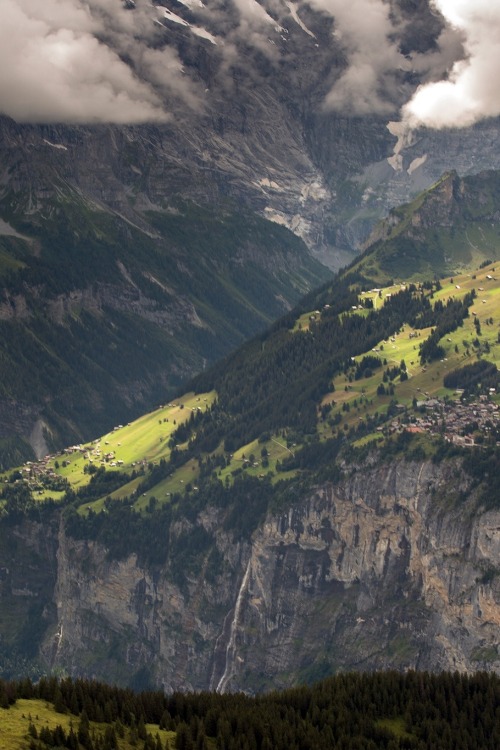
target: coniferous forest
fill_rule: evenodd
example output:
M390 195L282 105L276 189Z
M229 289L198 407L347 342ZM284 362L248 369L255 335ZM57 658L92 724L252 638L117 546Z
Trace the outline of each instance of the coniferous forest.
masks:
M341 674L315 684L255 697L238 694L197 693L193 694L150 692L135 693L131 690L107 686L94 681L42 678L36 685L27 679L17 682L0 682L0 709L3 715L19 700L40 701L45 705L50 703L57 714L70 716L70 728L39 726L31 715L25 746L37 750L57 747L72 750L107 750L131 746L146 750L176 749L181 750L327 750L375 750L379 748L417 750L496 750L500 745L500 677L482 672L474 675L385 672L368 674ZM150 725L169 732L167 739L162 740L158 731L152 733Z

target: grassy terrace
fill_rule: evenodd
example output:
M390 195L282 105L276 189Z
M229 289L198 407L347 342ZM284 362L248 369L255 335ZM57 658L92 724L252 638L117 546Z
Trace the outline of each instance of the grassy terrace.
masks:
M159 408L124 426L117 426L114 430L94 441L67 449L64 453L50 458L45 467L45 471L53 471L56 476L67 479L73 489L77 490L89 483L92 475L88 471L90 466L105 467L106 471L122 472L130 476L150 464L158 464L161 459L169 459L171 451L169 441L172 434L177 427L189 419L197 410L206 411L215 402L216 394L212 392L204 394L187 393L180 399ZM113 493L112 497L123 498L131 494L137 487L143 476L133 478ZM34 492L34 497L38 500L52 499L58 501L65 495L64 491L48 489ZM96 511L103 506L104 497L91 504Z
M428 397L445 397L456 398L453 391L443 386L443 377L449 371L477 361L479 351L490 361L500 367L500 348L499 335L500 327L500 268L496 278L496 263L474 272L458 275L441 280L442 289L434 294L434 301L441 300L445 302L450 298L461 299L475 288L477 296L463 325L440 341L445 351L444 360L433 362L424 366L420 364L419 346L430 334L431 328L415 330L407 325L389 339L378 343L371 352L383 361L387 359L387 365L375 371L371 377L354 380L343 374L339 375L333 380L334 390L323 398L321 406L332 404L330 417L340 413L342 420L339 426L351 428L361 419L386 412L393 398L410 408L414 398L418 400ZM407 368L408 380L403 382L395 379L395 396L381 396L376 394L385 367L399 365L403 359ZM384 304L389 295L397 293L404 284L397 284L375 291L370 291L360 295L361 299L370 298L376 309ZM318 429L322 438L330 437L338 430L320 421ZM473 321L477 318L480 322L482 334L479 338ZM481 345L480 350L472 344L478 337ZM353 365L363 359L364 354L354 358ZM363 311L353 311L348 314L367 314ZM349 404L349 412L343 409L344 404ZM375 435L361 441L374 439ZM302 317L309 320L309 313Z

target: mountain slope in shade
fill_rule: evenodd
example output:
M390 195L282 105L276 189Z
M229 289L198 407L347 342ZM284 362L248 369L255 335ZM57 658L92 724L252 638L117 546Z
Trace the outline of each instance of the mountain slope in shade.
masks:
M264 327L297 300L300 295L329 275L326 269L312 259L301 241L288 231L226 201L213 210L180 201L163 210L149 210L141 226L82 197L76 190L58 184L32 214L21 207L21 195L6 196L1 204L5 218L0 230L0 266L1 430L5 455L10 455L9 439L17 435L30 442L38 454L46 452L48 443L72 442L95 434L164 400L182 382ZM23 192L26 208L31 195Z

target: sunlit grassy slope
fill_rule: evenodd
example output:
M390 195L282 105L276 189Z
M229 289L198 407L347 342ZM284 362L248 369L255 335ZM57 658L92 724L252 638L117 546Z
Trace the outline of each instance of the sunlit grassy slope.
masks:
M30 736L29 731L30 725L34 726L38 734L42 728L47 727L53 731L59 724L67 734L73 726L75 733L78 729L79 717L65 713L60 713L55 710L53 704L37 699L19 699L9 709L0 708L0 750L27 750L30 745ZM146 731L154 737L159 736L164 749L168 740L171 747L175 747L175 732L160 729L158 725L146 724ZM124 728L124 737L117 736L119 750L132 750L139 745L136 739L130 737L130 728ZM90 722L89 731L102 739L109 724L104 723Z
M421 193L411 202L393 209L388 217L377 226L365 253L349 268L381 283L390 279L418 281L426 277L431 279L435 274L442 276L448 273L467 272L470 268L475 268L487 259L496 260L500 258L500 227L496 218L500 191L500 178L498 172L492 171L460 178L455 172L445 174L433 185Z
M106 507L106 499L126 500L140 511L148 509L151 503L169 503L187 490L196 493L205 481L215 477L229 486L242 474L262 479L267 476L274 482L296 476L297 468L285 472L281 464L300 450L303 436L297 436L285 425L275 432L250 440L231 453L224 449L222 441L208 452L188 453L188 442L174 445L171 437L178 427L214 406L217 401L216 391L206 393L190 392L126 425L117 425L113 431L87 444L74 447L47 460L45 471L53 470L56 476L67 479L72 489L77 491L89 484L96 469L104 467L107 473L116 473L120 480L98 496L82 499L79 512L100 511ZM317 433L320 441L341 435L354 437L352 429L375 415L379 424L393 413L395 403L410 410L414 401L437 396L455 398L454 392L444 387L443 376L457 367L475 362L481 356L498 365L500 361L499 325L500 321L500 285L494 263L471 272L441 279L441 290L432 292L431 303L441 300L445 303L451 298L461 299L474 289L477 295L464 323L440 341L445 355L439 360L422 365L419 348L431 332L431 327L415 330L407 323L385 340L381 340L369 351L352 357L351 368L332 377L332 386L318 404ZM362 305L370 298L374 311L380 311L389 299L405 287L405 282L360 292L358 304L340 312L340 316L367 316L368 310ZM321 310L315 309L297 316L289 327L288 336L305 335L311 322L320 327L326 306ZM392 382L393 392L382 395L378 392L384 368L400 366L403 360L406 367L407 381L396 376ZM367 355L377 356L383 364L368 376L356 380L353 376L356 366ZM34 499L60 501L65 492L41 488L34 491ZM169 462L174 446L177 460L155 482L147 479L161 462ZM357 439L357 444L384 439L378 430ZM213 467L208 473L201 470L202 464L213 460ZM30 466L24 466L22 474L29 477ZM478 338L476 326L479 319L481 333ZM189 438L196 435L196 427Z
M390 365L399 365L404 359L409 377L405 382L396 382L395 394L399 403L410 407L414 398L454 396L453 391L444 387L443 378L447 372L478 360L478 351L490 350L484 358L500 366L499 328L500 324L500 284L495 274L495 264L491 264L475 272L446 278L441 281L442 289L434 294L435 302L439 299L445 302L451 297L461 299L475 288L477 297L471 309L471 314L457 330L449 334L440 341L446 353L442 360L422 365L419 358L419 345L430 334L430 328L415 331L408 325L386 341L380 341L373 352ZM378 396L376 392L381 380L381 372L376 370L371 377L349 382L348 376L341 374L333 380L335 391L324 397L323 404L335 402L333 413L338 412L343 415L343 423L351 426L364 417L386 410L391 400L392 396ZM396 293L402 286L398 284L362 295L371 298L375 307L383 305L388 295ZM472 344L477 338L474 320L477 316L481 323L480 350ZM348 412L341 411L345 403L354 408ZM323 424L322 435L328 434L329 429ZM353 358L357 362L363 358L364 354Z

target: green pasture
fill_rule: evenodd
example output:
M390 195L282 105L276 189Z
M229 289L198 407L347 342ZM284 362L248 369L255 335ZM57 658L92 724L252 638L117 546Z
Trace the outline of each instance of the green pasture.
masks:
M399 403L411 404L414 396L418 397L417 388L428 383L432 376L427 374L427 368L420 365L418 347L419 343L425 340L430 332L430 328L419 330L419 338L410 338L410 333L415 333L410 326L404 326L401 331L388 339L377 344L371 352L366 352L353 359L353 374L355 365L369 353L379 357L382 362L387 359L387 364L375 370L370 377L349 381L349 377L341 373L333 381L335 390L325 396L320 405L335 404L330 413L330 417L340 412L342 416L342 427L344 423L351 427L367 416L372 416L375 412L384 413L394 397ZM384 370L395 365L399 366L403 359L407 367L408 380L400 384L399 377L394 381L395 392L394 396L381 396L377 394L377 389L381 382ZM321 422L317 425L321 436L330 438L332 430L327 421ZM349 403L349 411L343 411L342 406Z
M317 310L315 311L310 311L303 314L296 320L293 328L293 332L299 332L297 331L306 332L309 330L311 322L317 321L321 321L321 312Z
M234 472L240 470L248 475L256 477L271 474L276 474L276 464L291 454L292 450L287 448L285 438L273 436L270 440L264 443L254 440L238 449L231 457L229 466L218 469L217 476L220 481L233 483L235 476ZM151 497L155 497L160 503L169 502L171 496L177 493L183 494L188 484L195 492L199 476L199 465L195 459L190 459L176 470L171 476L163 480L140 496L133 505L138 510L143 510L147 507ZM269 465L263 468L261 451L265 447L268 452L267 460ZM292 477L296 472L287 472L278 474L278 479ZM126 495L125 489L131 487L132 482L111 495L112 498L122 492ZM100 508L104 502L104 498L90 506L96 510ZM212 455L222 452L221 445ZM254 460L249 460L252 455Z
M366 352L353 359L353 366L369 353L388 361L370 377L351 381L342 373L333 380L335 390L325 396L321 405L336 403L329 416L341 412L342 418L341 428L345 422L351 428L364 416L386 411L392 397L377 395L376 390L382 379L383 370L388 366L399 365L403 359L407 368L408 380L401 382L396 377L394 398L401 404L410 406L414 398L453 396L453 392L443 386L443 378L449 371L477 361L479 355L500 366L500 286L495 276L495 262L483 269L454 276L441 281L442 289L433 295L434 301L441 300L446 303L449 298L462 299L471 289L476 289L477 297L470 309L470 314L461 327L441 339L440 343L445 352L442 360L421 366L419 355L419 345L430 335L430 328L415 331L408 325L388 340L379 342L371 352ZM362 298L370 297L376 306L383 304L389 294L396 293L404 284L397 285L363 293ZM333 432L327 421L318 423L318 431L322 437L329 437ZM474 322L476 318L480 321L482 335L478 336ZM342 411L342 405L349 403L350 411ZM481 344L479 349L472 343L478 340ZM416 338L410 338L410 333L417 333ZM357 400L357 407L352 406Z
M199 468L196 460L191 459L178 468L173 475L163 480L146 492L141 495L133 505L138 510L143 510L147 507L151 497L154 497L161 503L169 502L171 495L178 493L184 493L187 485L196 486L196 481L199 474Z
M0 708L0 750L28 750L30 742L28 731L31 722L39 732L44 726L52 730L59 725L68 733L72 726L74 731L78 731L79 718L74 715L56 712L53 705L43 700L35 699L20 699L7 709ZM174 748L176 733L171 731L161 730L158 725L146 724L146 731L154 737L158 734L164 748L168 739L170 746ZM117 737L119 750L131 750L138 745L130 735L130 728L124 727L124 738ZM90 732L103 736L108 725L104 723L90 722Z
M362 447L366 445L380 443L384 442L384 436L378 432L374 432L364 436L358 440L354 441L353 444L354 447L358 448Z
M29 746L28 728L31 721L38 730L45 726L53 729L60 724L65 731L69 731L71 722L76 730L78 723L78 718L56 712L52 705L42 700L34 700L20 699L8 709L0 709L0 750L26 750Z
M119 426L99 439L82 446L82 451L61 455L51 461L50 466L55 469L57 474L68 479L74 490L90 482L91 475L84 473L84 467L90 463L97 467L103 466L108 470L118 470L130 473L134 468L138 469L145 463L158 463L162 458L168 459L170 455L169 439L178 426L189 419L199 409L203 412L212 405L216 397L215 392L200 394L188 393L173 402L159 408L124 426Z
M232 456L230 465L222 470L219 478L225 481L227 476L232 481L234 477L234 472L240 469L250 476L256 476L267 475L271 473L276 473L276 464L292 454L293 450L287 447L285 438L274 435L270 440L260 443L257 439L239 448ZM262 466L263 457L261 453L264 447L268 453L267 458L268 464L267 468ZM280 476L282 479L285 475Z
M381 728L389 731L397 738L415 740L415 735L407 732L404 717L400 717L397 717L381 719L376 722L377 726Z
M421 400L434 397L457 397L452 391L444 388L443 378L449 371L474 362L481 356L500 365L500 285L496 276L496 267L493 263L487 267L441 279L442 288L431 295L431 303L441 299L445 304L450 298L462 299L471 289L476 289L477 296L463 325L440 340L444 353L442 359L425 365L420 364L419 346L431 334L431 328L414 330L407 324L397 333L375 345L373 349L354 358L349 374L340 373L333 380L334 389L323 398L318 410L317 430L321 439L327 439L341 431L355 427L363 420L376 414L385 416L393 399L410 409L414 399ZM169 441L175 429L199 410L206 411L216 400L215 392L197 394L190 392L126 425L120 425L107 434L70 452L53 457L48 465L60 476L66 477L75 491L90 481L89 465L106 467L106 471L122 471L131 478L110 494L112 499L120 500L129 497L137 510L145 510L153 496L160 503L169 503L173 494L183 494L188 485L194 492L201 481L198 460L191 459L176 469L174 473L143 493L137 494L148 466L170 458ZM235 451L228 466L217 470L218 479L231 484L240 473L257 477L271 474L274 481L293 476L298 472L276 472L276 466L302 446L289 446L281 431L263 443L253 440ZM403 359L409 379L401 382L399 376L393 381L394 395L378 395L377 390L388 367L399 366ZM403 282L365 292L360 297L372 299L376 311L391 297L406 286ZM368 354L377 356L383 364L368 377L354 380L355 366ZM308 331L311 315L321 320L321 312L313 311L299 316L293 331ZM34 490L34 498L42 501L49 498L60 499L64 493L51 490ZM103 509L106 497L101 497L90 504L85 503L81 513L90 508L97 512ZM360 445L380 440L380 433L374 432L354 443ZM323 420L320 408L327 405L333 406ZM367 315L368 310L349 310L347 314ZM212 455L223 452L222 443ZM140 472L140 476L130 477L134 470ZM267 450L267 457L262 456L263 447ZM477 320L480 324L480 335L477 330ZM330 423L339 416L339 423Z

